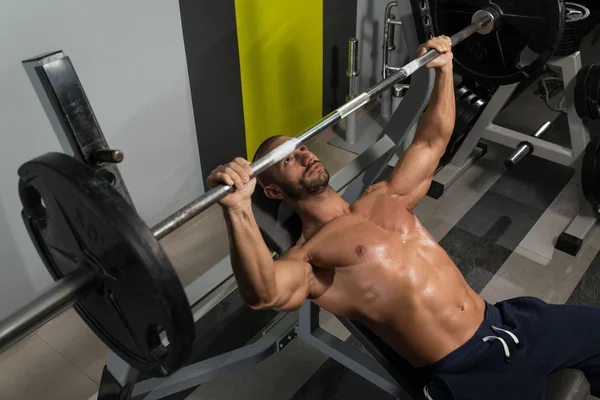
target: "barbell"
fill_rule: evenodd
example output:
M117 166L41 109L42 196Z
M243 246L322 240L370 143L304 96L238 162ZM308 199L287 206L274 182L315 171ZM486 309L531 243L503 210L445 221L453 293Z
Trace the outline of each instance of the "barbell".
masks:
M72 306L100 339L113 351L137 370L152 376L166 376L183 366L191 351L195 335L191 310L183 288L173 268L158 241L231 192L233 187L222 185L212 189L151 229L142 220L130 204L92 167L62 153L48 153L23 164L19 169L19 194L23 206L22 217L38 253L56 282L42 294L0 322L0 352L5 350ZM455 53L455 63L476 76L488 72L488 81L493 74L501 81L524 79L541 68L550 57L560 39L564 17L564 2L556 0L538 1L538 7L528 6L533 0L497 0L497 4L490 4L489 0L438 0L431 2L434 22L439 35L461 22L468 26L451 37L453 48L478 31L482 34ZM430 50L325 117L297 137L289 140L252 164L253 176L258 175L319 133L345 118L440 55L436 50ZM518 56L532 39L547 46L529 65L522 64ZM518 45L502 42L503 31L519 32ZM482 46L488 42L495 45L483 53ZM523 30L523 21L527 21L528 29Z

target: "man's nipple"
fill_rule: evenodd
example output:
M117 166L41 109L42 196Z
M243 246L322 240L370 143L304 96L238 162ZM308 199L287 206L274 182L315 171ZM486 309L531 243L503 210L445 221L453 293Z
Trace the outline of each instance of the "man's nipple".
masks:
M359 245L355 248L355 252L358 257L361 258L365 255L366 255L367 251L366 247L361 245Z

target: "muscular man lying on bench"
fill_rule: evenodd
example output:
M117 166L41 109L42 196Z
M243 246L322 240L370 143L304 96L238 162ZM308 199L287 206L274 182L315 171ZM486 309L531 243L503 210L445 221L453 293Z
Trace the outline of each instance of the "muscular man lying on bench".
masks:
M547 376L558 369L578 368L585 373L596 395L600 395L600 308L547 304L535 298L518 298L490 305L471 289L454 263L411 211L424 197L453 130L455 113L451 44L448 37L437 37L420 47L421 54L432 47L444 54L427 65L436 71L435 85L428 108L420 122L413 142L386 180L372 186L353 204L346 203L329 185L329 174L318 158L303 146L259 176L260 185L269 198L281 200L295 209L303 222L303 233L297 245L275 262L262 238L251 209L251 196L256 187L248 161L239 158L213 171L207 180L212 187L223 182L237 189L221 201L230 236L232 264L241 294L249 305L256 309L297 310L308 299L335 314L363 324L375 333L416 369L425 395L431 399L528 399L543 399ZM260 157L285 141L287 137L272 137L262 144L255 157Z

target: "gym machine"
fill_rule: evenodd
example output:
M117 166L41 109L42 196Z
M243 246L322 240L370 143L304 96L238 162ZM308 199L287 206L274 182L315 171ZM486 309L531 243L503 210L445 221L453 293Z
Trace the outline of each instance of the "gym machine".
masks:
M590 133L588 127L577 114L575 98L575 86L578 73L582 67L580 51L578 51L567 56L551 58L547 64L560 69L562 82L564 89L570 141L570 146L566 147L543 140L540 136L550 127L545 124L543 133L539 131L534 134L527 132L520 132L495 124L494 120L502 110L518 87L519 83L509 83L498 88L459 149L449 162L435 174L430 193L431 197L438 198L442 196L445 188L450 185L482 155L477 145L483 140L500 144L516 150L506 162L507 167L512 167L526 155L530 154L574 169L578 188L579 213L559 237L555 245L557 249L574 256L578 254L586 238L598 221L599 212L598 197L595 193L599 175L594 174L595 163L592 159L585 163L585 154L588 158L597 157L593 145L588 146L590 142ZM526 48L521 57L522 62L535 58L537 54ZM525 144L528 152L520 151ZM586 171L584 165L592 165ZM584 182L586 174L591 176ZM585 192L592 192L591 196Z
M515 149L515 153L507 161L507 166L513 167L527 155L532 155L573 168L577 177L579 213L559 237L555 247L564 252L576 256L593 227L598 223L600 196L596 191L598 176L594 169L595 145L590 143L589 130L577 113L577 102L574 98L575 85L581 66L581 56L578 50L570 55L550 58L547 49L535 47L535 52L526 44L516 68L500 70L495 67L494 76L490 76L485 72L473 73L472 64L475 60L482 62L486 61L488 48L493 44L489 39L502 40L489 35L481 38L482 42L473 41L455 51L457 71L480 82L499 87L491 99L483 105L466 103L465 107L473 109L472 113L458 109L462 87L457 87L457 131L460 123L468 126L456 148L452 140L448 147L453 147L436 173L428 195L436 200L443 195L445 188L449 186L486 152L486 142L493 142ZM494 119L503 109L517 90L522 80L531 75L530 70L517 68L521 65L539 65L541 52L547 64L560 71L562 83L565 91L570 142L570 146L566 147L549 142L530 132L518 132L493 123ZM388 122L392 113L404 99L406 86L399 83L381 94L379 101L379 116L373 111L361 120L347 125L344 137L336 137L329 144L360 155L373 143L380 139L385 132L389 132ZM421 16L421 25L427 39L435 36L435 32L447 32L449 26L456 26L455 22L449 19L439 18L453 1L420 1L414 12ZM403 27L402 21L395 19L399 2L393 1L387 4L384 15L382 75L384 79L399 68L390 64L391 54L395 49L395 30ZM414 134L414 130L404 139L404 143L387 163L391 167L397 162L400 155L411 144ZM582 7L571 3L566 3L567 16L564 22L566 35L570 25L580 21L570 21L571 7ZM505 60L497 57L487 61L489 66L494 62L504 66ZM557 48L563 44L565 38L561 38ZM525 146L528 151L517 151ZM584 162L585 153L590 160ZM467 51L473 57L467 58ZM583 171L585 165L590 167Z
M0 323L0 349L5 349L72 305L80 316L111 350L109 361L104 370L98 398L136 398L157 399L198 385L237 369L251 365L282 349L295 337L299 337L398 398L407 391L413 398L422 398L402 372L410 373L405 364L376 343L378 339L358 325L346 320L346 325L376 357L379 363L318 328L317 307L308 301L299 312L279 314L256 341L233 351L188 364L194 338L194 325L215 305L236 289L227 257L184 290L157 240L164 237L229 193L233 188L219 185L149 230L134 210L116 164L123 159L123 153L108 146L69 58L59 51L25 61L24 65L66 154L49 153L24 164L19 170L19 192L23 205L23 219L38 252L56 283L44 293ZM421 67L439 55L433 49L333 112L298 137L277 148L252 166L255 175L282 159L293 150L326 128L335 124L408 76L414 75L405 97L415 100L396 110L390 119L389 132L331 180L337 191L347 185L362 185L377 178L417 120L427 103L429 91L414 88L431 88L432 74ZM499 23L501 10L488 8L474 16L471 24L453 37L453 45L458 44L482 28ZM403 2L398 7L405 30L412 43L422 42L412 8L420 4ZM351 201L356 192L348 189L344 197ZM267 237L268 226L266 222L260 227ZM281 249L286 250L287 243L277 240ZM559 16L561 8L553 10Z

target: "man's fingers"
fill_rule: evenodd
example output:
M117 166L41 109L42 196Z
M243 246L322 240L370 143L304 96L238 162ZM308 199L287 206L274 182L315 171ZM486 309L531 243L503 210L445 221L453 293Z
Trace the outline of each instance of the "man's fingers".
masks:
M424 49L432 48L442 54L451 51L452 46L452 42L450 38L446 36L438 36L440 37L435 37L431 39L425 44Z
M249 161L241 157L237 157L232 161L241 166L245 166L243 167L250 165Z
M233 180L233 184L229 184L230 186L233 185L236 189L240 189L244 186L242 180L238 174L229 166L227 166L224 171L225 174L229 175L229 177Z
M224 183L225 184L229 186L234 186L234 182L232 178L227 174L223 172L218 172L216 173L215 174L215 181Z
M249 176L246 171L245 167L237 163L234 162L229 164L229 167L235 171L240 178L240 179L243 183L247 183L249 180Z
M248 164L244 169L246 172L249 178L250 177L251 177L253 173L253 171L251 167L250 168L250 164Z
M248 179L244 181L246 182L249 181L253 173L253 171L251 167L251 163L247 160L243 158L239 157L234 159L234 163L235 163L241 167L241 170L237 170L244 179L247 176Z
M221 183L235 188L236 189L242 189L250 180L253 172L249 162L243 158L238 157L228 164L224 166L220 165L214 169L208 177L207 180L209 186L213 187Z
M433 42L432 44L433 46L438 52L443 53L447 52L447 47L444 42L441 38L436 38L432 40Z

